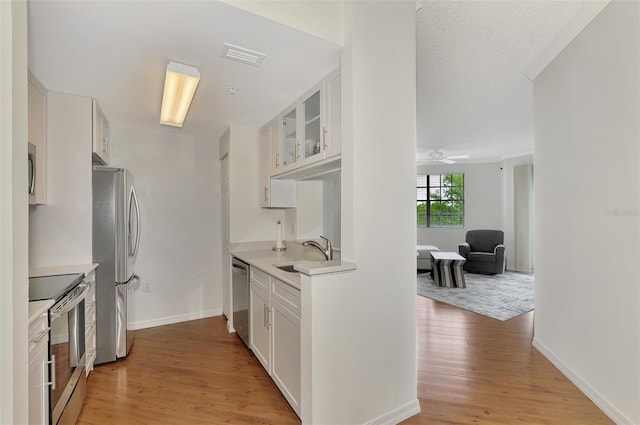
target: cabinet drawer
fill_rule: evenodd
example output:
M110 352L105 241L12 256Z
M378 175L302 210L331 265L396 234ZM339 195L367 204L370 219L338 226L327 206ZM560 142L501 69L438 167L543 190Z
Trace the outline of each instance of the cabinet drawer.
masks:
M294 313L299 317L301 316L301 295L300 291L285 283L274 278L272 278L272 288L271 297Z
M29 350L30 354L39 344L45 344L48 340L48 335L49 331L48 322L48 312L44 313L30 323L28 328Z
M263 271L256 269L258 268L250 267L250 281L258 287L268 294L270 293L269 289L270 287L270 283L271 277Z

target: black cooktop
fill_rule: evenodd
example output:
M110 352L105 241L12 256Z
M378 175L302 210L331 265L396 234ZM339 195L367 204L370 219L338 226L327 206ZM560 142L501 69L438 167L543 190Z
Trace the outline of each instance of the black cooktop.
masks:
M72 289L78 285L83 280L84 276L81 272L77 274L69 274L37 277L29 278L29 301L34 301L51 299L57 301Z

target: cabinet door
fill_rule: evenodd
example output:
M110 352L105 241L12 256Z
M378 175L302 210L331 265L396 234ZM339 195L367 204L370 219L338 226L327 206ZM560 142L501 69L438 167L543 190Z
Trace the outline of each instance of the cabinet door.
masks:
M322 84L311 91L308 95L304 97L300 105L302 123L300 124L301 132L299 139L300 145L298 149L299 153L299 166L301 166L318 161L324 158L322 146L323 126L324 128L323 109L324 104Z
M282 151L282 172L296 168L299 157L298 132L298 111L295 104L283 113L281 122L280 131Z
M103 165L108 165L110 159L109 154L109 147L110 127L100 107L97 102L93 99L93 157L95 161Z
M87 378L93 369L94 363L96 356L96 304L95 289L96 285L95 270L87 274L85 281L89 286L89 291L85 300L85 351L86 355L85 366L85 371Z
M271 350L270 327L270 303L269 296L257 289L252 282L250 286L250 346L253 352L267 372L271 374Z
M260 166L260 190L259 194L260 198L260 207L270 207L270 155L271 133L271 126L268 124L261 129L259 134Z
M300 330L300 318L276 301L272 299L272 313L273 317L272 322L272 370L271 374L272 378L296 413L300 416L301 380L301 365Z
M282 147L280 142L281 138L280 127L281 118L278 116L268 124L271 129L269 145L269 175L274 176L282 172Z
M29 424L49 424L49 405L48 382L48 365L47 361L48 357L48 341L46 338L39 342L30 356L29 367Z
M37 205L46 203L46 178L47 174L46 165L47 152L46 125L46 99L47 93L43 86L29 73L28 76L28 141L36 146L36 162L35 166L36 170L35 192Z
M323 129L323 141L324 157L329 158L341 153L341 77L339 71L327 77L324 83L325 102L324 107L324 115L325 121Z

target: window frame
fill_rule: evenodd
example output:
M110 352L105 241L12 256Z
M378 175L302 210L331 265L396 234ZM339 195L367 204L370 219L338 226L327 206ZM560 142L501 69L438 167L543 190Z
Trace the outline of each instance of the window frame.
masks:
M416 183L417 190L416 195L417 204L416 205L416 222L417 228L465 228L465 177L464 173L436 173L432 174L426 173L421 174L417 174ZM443 225L441 219L438 225L433 224L433 217L443 217L447 215L442 213L434 214L432 210L433 203L451 203L459 201L462 205L460 214L449 214L452 223L449 225ZM451 188L462 187L462 198L444 198L434 199L432 196L434 190L442 195L446 187ZM451 181L455 180L453 176L461 176L461 184L454 184L446 185L445 180L448 176L452 176ZM425 204L425 218L421 220L418 209L421 204ZM425 185L420 185L418 181L421 176L425 178ZM424 190L426 196L422 199L419 195L420 188ZM460 224L453 224L454 217L460 217ZM438 181L434 183L432 177L438 177ZM419 224L424 221L424 225Z

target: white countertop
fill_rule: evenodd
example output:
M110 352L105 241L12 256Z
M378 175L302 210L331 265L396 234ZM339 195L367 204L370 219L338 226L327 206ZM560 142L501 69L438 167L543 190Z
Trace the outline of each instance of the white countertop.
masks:
M54 305L54 300L44 300L38 301L29 302L29 323L33 322L36 319L45 312L52 306Z
M233 256L240 259L297 289L300 289L300 274L293 272L287 272L275 267L274 264L294 264L294 269L306 275L312 276L322 274L347 271L356 269L356 264L345 262L339 260L327 261L314 261L294 249L280 252L269 249L261 249L244 251L239 249L231 251Z
M66 265L54 266L36 267L30 268L29 273L29 277L49 276L56 275L70 274L79 273L83 273L85 276L99 266L99 263L90 263L88 264Z

